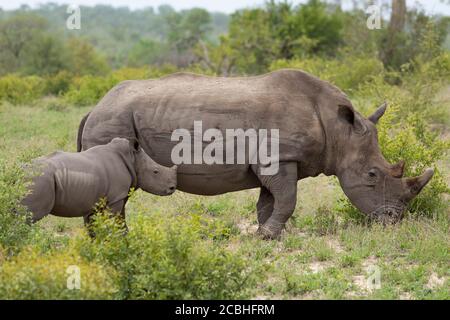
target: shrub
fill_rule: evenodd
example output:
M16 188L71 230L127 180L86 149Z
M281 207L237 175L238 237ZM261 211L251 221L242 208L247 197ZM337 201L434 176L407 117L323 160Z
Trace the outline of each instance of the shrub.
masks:
M20 200L25 193L25 188L23 182L23 174L21 169L18 165L10 163L3 159L0 159L0 243L7 251L11 252L15 251L22 246L26 242L30 235L32 227L26 224L26 210L19 205Z
M116 280L116 272L111 268L105 267L92 262L87 262L74 252L67 252L66 247L63 252L56 251L43 254L34 248L28 248L23 250L20 254L5 261L1 264L0 273L0 299L106 299L111 298L117 293ZM80 289L74 289L70 290L67 285L70 280L69 276L71 275L69 266L75 266L79 268L80 272Z
M125 68L117 70L104 77L88 75L74 78L68 91L64 96L68 102L81 106L96 104L107 92L120 82L126 80L134 80L156 78L173 72L177 69L170 65L165 65L159 68L154 67L146 68Z
M91 241L85 238L78 241L79 252L90 261L95 261L112 266L120 273L120 287L119 298L146 299L224 299L245 297L248 289L251 284L250 273L244 259L237 254L232 254L219 246L212 239L221 237L217 235L224 233L223 228L215 228L213 223L198 216L175 216L167 217L158 214L147 217L139 215L127 236L123 236L123 229L120 223L101 214L95 220L93 227L96 234L95 240Z
M105 95L107 91L111 89L116 83L113 79L103 77L99 77L88 75L80 77L74 78L71 85L69 91L64 95L67 101L76 105L82 106L95 104Z
M42 96L44 92L45 86L45 80L37 76L30 76L22 77L12 74L0 78L0 101L7 101L13 104L22 104L30 102Z
M61 95L65 93L69 90L72 79L73 76L67 71L63 70L65 71L61 71L54 75L47 78L46 81L45 88L45 92L46 94L57 95Z
M402 159L406 161L405 176L417 176L423 173L426 168L431 167L435 168L435 174L430 182L414 200L409 205L409 211L432 216L438 212L444 206L442 195L449 192L450 190L447 186L441 173L437 166L437 162L443 158L450 145L450 141L441 140L438 132L433 132L429 129L421 115L417 113L412 113L404 120L396 123L395 120L400 108L398 105L392 105L388 114L382 119L379 131L379 139L381 148L385 157L389 162L394 163Z
M384 73L383 64L378 60L373 58L365 57L346 56L340 59L308 58L304 59L282 60L278 60L273 62L270 69L275 70L282 68L291 68L300 69L309 73L319 78L330 82L349 94L358 89L360 85L370 83L374 77Z

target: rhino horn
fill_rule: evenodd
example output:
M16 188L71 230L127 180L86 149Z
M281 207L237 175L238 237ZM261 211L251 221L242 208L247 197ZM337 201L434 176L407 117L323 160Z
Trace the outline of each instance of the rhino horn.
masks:
M396 178L402 178L403 176L405 164L405 161L402 160L392 166L391 167L391 175Z
M430 168L429 167L421 176L410 178L406 178L406 184L412 194L418 194L422 189L430 180L433 176L434 174L434 170Z
M379 106L375 112L368 118L372 123L377 124L378 120L383 116L387 108L387 102L385 102L380 106Z

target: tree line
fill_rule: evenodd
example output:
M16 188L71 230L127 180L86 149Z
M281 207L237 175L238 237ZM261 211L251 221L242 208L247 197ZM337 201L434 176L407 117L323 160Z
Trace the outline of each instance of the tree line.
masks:
M432 29L436 41L443 46L448 45L449 17L430 17L419 9L407 8L404 0L395 0L383 10L390 10L391 14L389 21L383 20L381 30L369 30L366 25L368 3L344 11L339 1L310 0L305 4L293 5L288 1L269 0L259 8L243 9L229 15L207 11L199 8L177 11L168 5L131 11L127 8L114 8L110 6L81 7L81 30L69 30L65 28L67 6L50 3L41 5L34 9L24 6L14 11L0 11L0 75L15 73L23 75L53 75L63 71L76 75L103 75L114 69L122 67L137 67L168 64L183 68L195 65L211 73L222 75L243 74L257 74L267 71L274 60L305 59L309 57L334 58L350 54L373 57L381 60L386 68L398 70L421 52L418 43L424 34Z

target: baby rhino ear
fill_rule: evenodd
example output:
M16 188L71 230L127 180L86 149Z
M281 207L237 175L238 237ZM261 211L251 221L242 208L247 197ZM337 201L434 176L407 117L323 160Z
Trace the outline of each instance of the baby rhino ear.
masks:
M136 138L132 138L130 139L129 140L129 145L131 150L138 151L139 149L139 143L137 139Z

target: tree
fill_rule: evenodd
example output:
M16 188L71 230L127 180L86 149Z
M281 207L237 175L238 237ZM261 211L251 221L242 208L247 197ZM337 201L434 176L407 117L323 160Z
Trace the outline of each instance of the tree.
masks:
M31 74L48 75L55 74L62 70L68 69L69 59L70 57L66 46L61 37L51 34L43 33L45 34L39 34L30 44L29 48L23 56L24 64L23 68L25 73Z
M401 42L406 41L405 37L404 30L406 18L406 0L392 0L392 5L391 16L387 32L386 31L385 36L382 40L382 48L380 57L383 62L385 66L391 67L396 66L398 67L405 59L402 59L400 50Z
M135 44L128 55L128 65L131 66L136 67L148 64L158 64L163 62L166 55L167 55L168 49L166 44L162 42L149 39L141 39Z
M168 27L168 35L167 40L169 45L173 51L173 62L179 66L184 66L193 62L196 58L193 52L200 40L205 40L207 35L211 30L211 18L207 10L195 8L190 10L178 12L173 12L165 17Z
M287 2L278 3L272 0L262 9L249 9L236 12L231 17L227 42L230 48L227 52L232 55L227 60L232 62L238 71L253 74L265 72L274 59L291 59L297 56L316 54L334 55L337 47L341 44L343 27L340 10L325 4L317 0L311 0L306 4L294 8ZM219 45L224 47L224 42Z
M19 69L24 65L22 59L24 53L27 49L32 41L36 38L38 34L43 32L47 27L46 20L36 15L26 13L22 13L13 16L1 22L0 23L0 61L3 72L13 72Z
M194 8L185 12L178 13L174 12L166 17L169 27L168 42L180 52L188 50L194 47L200 39L204 38L207 32L211 30L211 18L208 12L203 9Z
M70 55L69 60L69 64L68 68L72 73L80 75L103 75L109 71L109 67L104 57L97 53L92 45L88 42L82 39L73 37L68 40L68 50Z
M411 62L418 56L435 56L434 49L441 47L448 33L449 18L430 17L421 11L413 9L407 10L405 0L392 0L392 10L388 28L384 30L380 38L379 45L379 51L380 59L384 63L385 67L396 70L400 69L402 66ZM424 37L433 43L432 50L424 48Z

